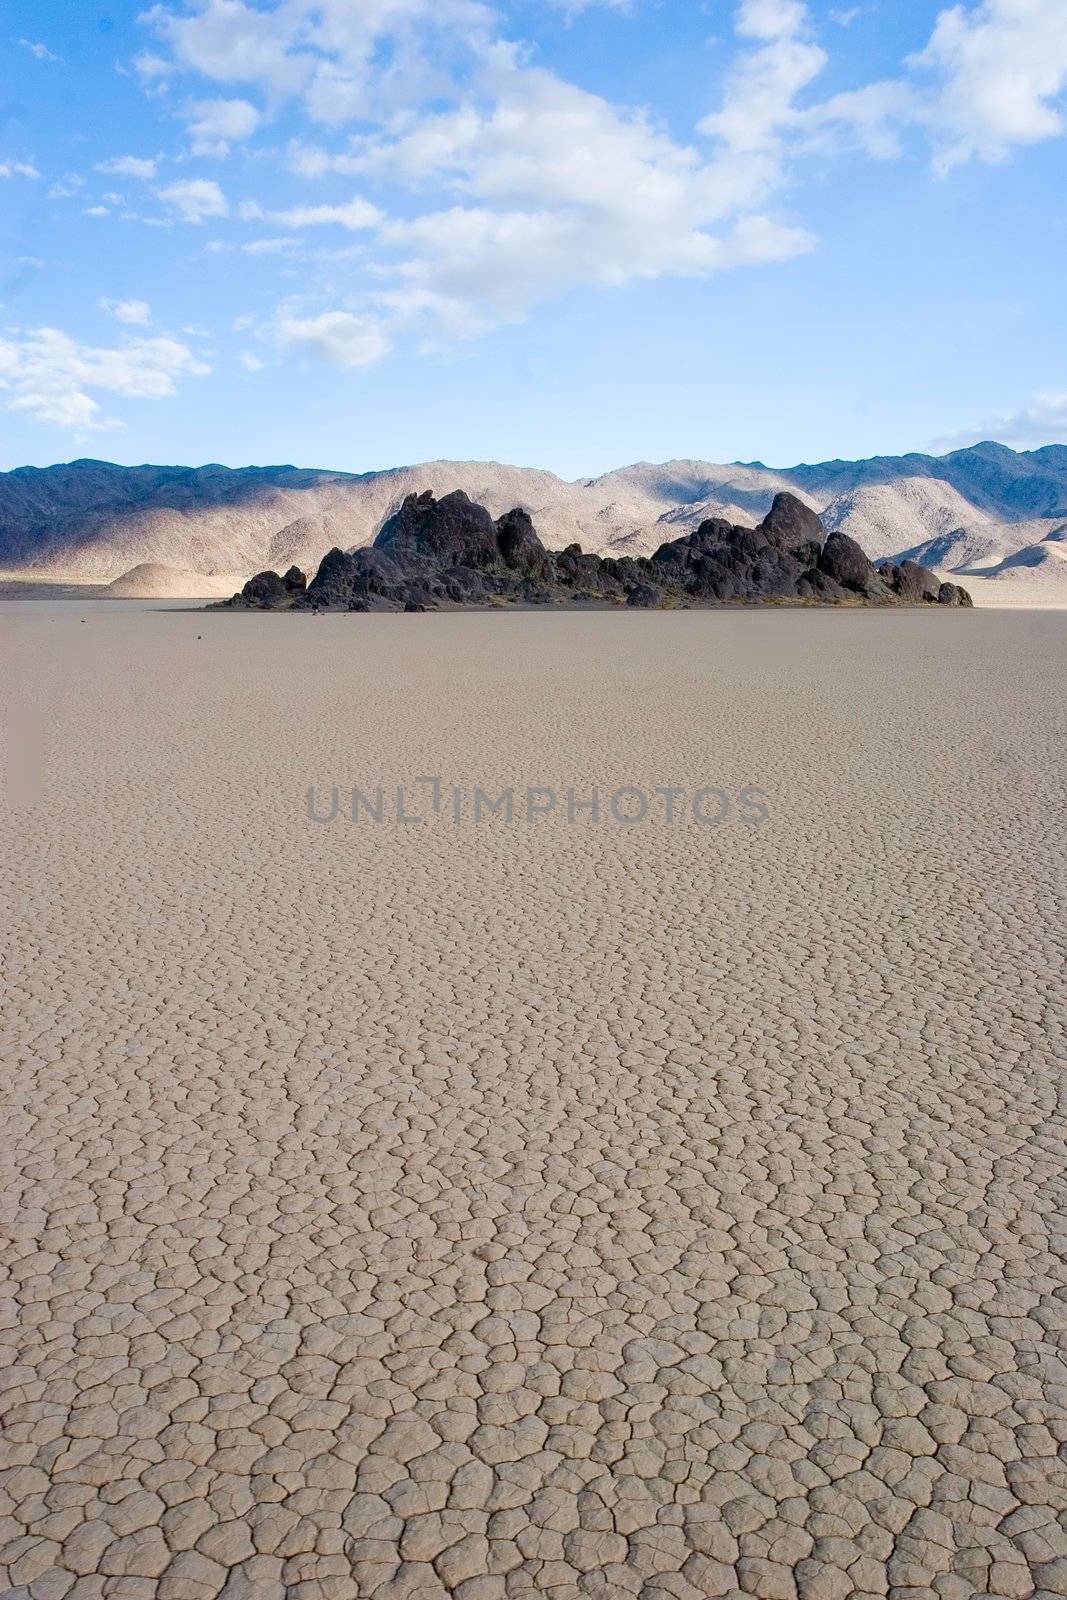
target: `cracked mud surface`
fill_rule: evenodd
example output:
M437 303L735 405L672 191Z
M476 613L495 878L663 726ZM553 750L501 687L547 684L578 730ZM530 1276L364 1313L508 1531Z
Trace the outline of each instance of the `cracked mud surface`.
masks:
M4 1014L10 1107L3 1131L5 1210L0 1591L9 1600L489 1600L738 1596L838 1600L1059 1596L1067 1592L1067 1379L1064 1332L1064 778L1067 635L1055 615L756 615L275 618L22 603L4 608L3 697L31 709L14 727L22 768L4 816L4 873L16 906ZM762 787L771 799L763 827L544 822L318 825L306 817L306 787L406 782L426 773L468 785Z

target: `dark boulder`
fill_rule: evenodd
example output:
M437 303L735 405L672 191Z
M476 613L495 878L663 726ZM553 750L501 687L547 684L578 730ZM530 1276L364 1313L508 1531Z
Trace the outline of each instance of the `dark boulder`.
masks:
M354 563L352 557L335 546L324 557L314 578L306 591L309 600L327 604L347 604L353 590Z
M398 511L387 520L374 541L374 548L402 561L421 558L444 566L465 565L477 569L495 566L500 558L496 527L486 508L471 501L464 491L456 491L438 500L430 491L417 495L407 495Z
M323 559L318 572L306 591L305 602L321 605L347 608L352 598L366 600L372 596L398 601L404 578L403 570L388 556L372 548L362 548L349 553L333 548Z
M938 604L973 608L973 601L968 591L961 586L948 581L941 583L937 597Z
M825 531L816 513L794 495L784 492L775 495L771 509L757 530L769 541L784 551L791 553L805 566L815 565L825 537Z
M849 536L838 530L830 533L817 560L817 569L845 589L872 599L886 595L886 586L859 544Z
M650 584L636 584L626 592L626 606L633 608L657 608L663 606L663 591Z
M913 561L905 560L898 565L886 564L879 569L882 577L898 598L906 603L937 603L941 582L931 570Z
M241 597L248 605L265 609L275 608L288 598L288 592L282 579L273 571L263 571L253 576L244 586L241 592Z
M285 572L282 581L286 590L291 593L303 593L307 587L307 578L303 571L294 565Z
M549 570L548 552L537 534L529 514L523 508L516 508L503 515L496 523L497 542L501 557L508 568L532 579L543 577Z
M694 532L663 544L654 553L651 560L658 565L684 567L694 565L702 556L706 556L729 542L731 535L739 531L723 519L714 518L704 520Z

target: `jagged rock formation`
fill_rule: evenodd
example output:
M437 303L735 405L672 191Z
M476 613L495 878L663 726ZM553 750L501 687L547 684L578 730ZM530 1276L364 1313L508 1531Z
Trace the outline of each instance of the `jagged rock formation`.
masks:
M894 605L928 603L971 606L968 592L912 561L875 568L855 541L839 530L828 535L816 514L795 496L780 492L757 529L708 518L693 533L661 545L651 557L610 558L586 553L575 543L556 553L545 548L527 512L517 508L496 519L459 489L438 500L430 490L408 496L368 549L328 551L311 583L294 567L282 577L271 571L260 572L224 605L238 609L423 610L433 606L498 604L623 604L641 608L777 601Z
M569 483L549 472L494 462L431 462L359 474L281 466L121 466L90 460L0 473L0 572L104 584L142 563L162 564L207 578L297 566L313 573L332 546L347 550L369 545L409 493L430 489L440 497L459 487L497 519L517 505L527 509L551 550L579 541L584 551L615 556L649 556L667 539L693 532L710 517L753 526L767 514L776 492L791 492L819 513L825 528L849 534L873 561L911 559L936 568L947 578L1003 593L1006 581L1023 573L1029 586L1061 605L1067 596L1067 571L1054 555L985 576L1023 550L1054 536L1067 517L1067 445L1022 452L988 442L942 456L912 455L772 468L760 462L719 464L697 460L639 463Z

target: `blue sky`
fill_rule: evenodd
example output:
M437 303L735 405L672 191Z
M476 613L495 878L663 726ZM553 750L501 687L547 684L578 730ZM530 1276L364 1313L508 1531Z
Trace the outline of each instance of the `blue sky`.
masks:
M1067 38L1063 0L974 0L948 8L920 0L630 0L630 4L468 0L168 0L146 7L90 0L7 0L0 14L6 86L0 135L0 467L89 455L122 461L290 462L360 471L437 457L496 458L582 476L640 459L801 461L937 448L993 436L1020 447L1067 439L1067 324L1062 283L1067 252Z

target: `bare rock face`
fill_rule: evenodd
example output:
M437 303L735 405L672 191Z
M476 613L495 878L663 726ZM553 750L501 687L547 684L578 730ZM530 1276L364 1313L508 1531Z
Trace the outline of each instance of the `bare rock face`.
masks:
M256 575L245 584L240 597L234 596L235 602L239 597L248 607L263 609L279 609L289 597L290 592L282 578L272 571L264 571Z
M814 565L826 536L824 528L816 513L794 495L782 492L776 495L771 510L760 527L767 540L788 552L806 565Z
M898 598L906 603L917 604L925 602L937 603L941 582L931 570L911 560L906 560L898 564L884 564L880 570L883 579Z
M488 511L471 500L465 492L457 490L438 501L430 491L406 497L400 508L386 523L374 541L374 546L398 560L429 560L445 568L469 566L476 569L495 566L501 556L496 527Z
M627 592L626 605L632 608L657 608L663 604L663 592L650 584L637 584Z
M585 553L576 542L557 552L545 548L527 511L517 507L496 520L462 491L436 499L431 492L408 496L368 548L328 551L311 583L294 567L282 579L272 572L257 574L227 606L264 609L423 610L439 605L490 605L512 600L525 604L615 604L638 608L788 601L810 603L970 605L966 592L911 560L877 571L854 540L839 531L827 536L817 516L794 495L778 493L767 517L756 529L735 526L718 517L705 520L694 533L662 544L651 558L605 557Z
M548 575L550 568L547 551L537 533L531 518L524 509L516 508L505 514L496 524L496 533L499 550L504 562L511 570L522 573L527 578L542 578Z
M830 534L817 559L818 570L845 589L870 598L882 597L887 593L885 583L874 568L857 542L844 533L836 531Z

